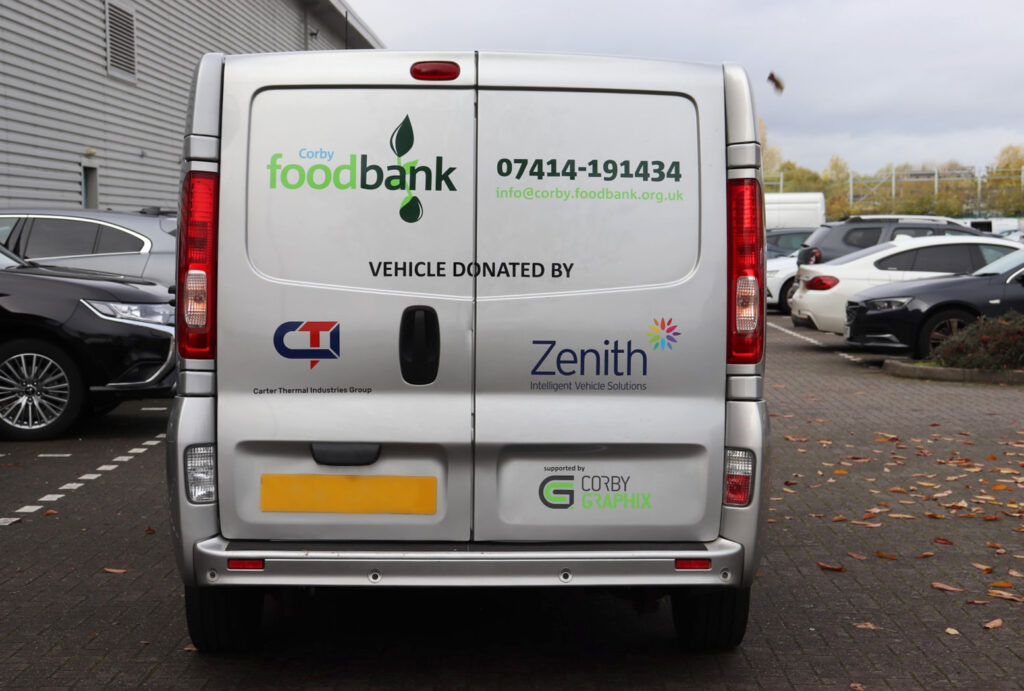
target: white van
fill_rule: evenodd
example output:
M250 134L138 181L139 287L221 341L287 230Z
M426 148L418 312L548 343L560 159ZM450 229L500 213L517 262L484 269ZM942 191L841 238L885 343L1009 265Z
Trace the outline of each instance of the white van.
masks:
M168 436L168 481L189 629L197 648L212 651L246 647L257 629L264 586L468 586L645 587L670 596L680 639L690 648L733 648L743 637L756 564L765 470L763 234L760 147L748 79L740 67L632 59L487 53L349 52L204 57L197 70L185 138L177 295L180 380Z
M826 222L826 201L823 193L819 192L812 193L765 193L765 225L767 230L783 228L817 228Z

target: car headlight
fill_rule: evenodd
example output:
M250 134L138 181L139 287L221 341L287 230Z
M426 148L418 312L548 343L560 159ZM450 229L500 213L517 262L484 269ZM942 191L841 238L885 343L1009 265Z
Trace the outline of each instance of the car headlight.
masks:
M166 325L173 325L175 320L175 309L168 303L146 303L136 304L88 300L83 300L87 305L100 314L110 318Z
M894 298L886 298L866 301L866 306L869 310L878 311L894 310L905 306L912 298L908 297L898 297Z

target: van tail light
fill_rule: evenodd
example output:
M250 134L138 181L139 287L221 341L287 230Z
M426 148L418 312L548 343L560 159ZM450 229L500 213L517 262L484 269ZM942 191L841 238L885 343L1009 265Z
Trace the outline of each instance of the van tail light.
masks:
M825 275L827 276L815 276L806 281L805 286L807 290L828 290L838 285L839 281L837 277Z
M457 79L461 72L461 68L457 63L448 61L424 61L414 63L410 69L410 73L413 78L418 80L435 81L445 81Z
M725 478L725 504L732 506L745 506L750 503L752 495L755 458L752 451L739 449L726 449Z
M727 363L732 364L756 364L762 360L764 345L764 248L763 197L757 179L735 179L728 181L727 192L728 214L728 352Z
M219 175L215 172L191 171L185 174L182 190L178 231L178 263L176 295L177 300L176 335L180 357L188 359L211 359L215 357L215 340L218 191Z

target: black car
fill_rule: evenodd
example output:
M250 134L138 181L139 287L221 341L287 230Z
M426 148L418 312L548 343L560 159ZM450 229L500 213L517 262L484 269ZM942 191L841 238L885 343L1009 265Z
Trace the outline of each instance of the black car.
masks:
M780 256L787 256L800 248L802 244L817 228L779 228L766 231L766 254L768 258Z
M874 348L909 350L916 357L926 357L934 347L981 315L996 316L1011 310L1024 313L1024 249L1019 249L998 259L969 275L892 283L868 289L856 294L846 305L846 341L852 344Z
M101 272L45 266L27 262L0 248L0 438L27 440L52 438L64 432L85 412L106 413L124 399L172 395L176 378L173 314L167 287L150 281Z
M951 218L926 216L892 216L864 215L850 217L842 221L821 226L804 241L797 256L798 265L827 262L850 253L889 241L895 237L902 236L915 237L937 235L980 235L984 233L963 225Z

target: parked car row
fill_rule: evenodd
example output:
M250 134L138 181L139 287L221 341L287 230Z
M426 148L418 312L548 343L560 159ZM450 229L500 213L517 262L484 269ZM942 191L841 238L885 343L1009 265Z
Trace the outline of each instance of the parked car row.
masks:
M904 350L916 357L926 357L931 349L981 315L997 315L1011 309L1024 310L1024 250L1020 242L961 226L952 219L937 217L860 216L818 228L793 255L767 260L767 303L790 315L794 324L843 335L849 343L865 347Z
M125 399L172 395L176 380L176 353L174 345L174 312L167 286L173 280L175 243L173 217L102 213L76 210L72 212L0 211L0 439L35 440L60 436L84 415L105 413Z

